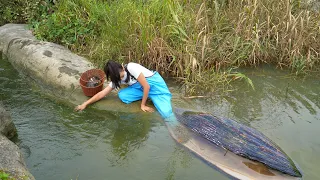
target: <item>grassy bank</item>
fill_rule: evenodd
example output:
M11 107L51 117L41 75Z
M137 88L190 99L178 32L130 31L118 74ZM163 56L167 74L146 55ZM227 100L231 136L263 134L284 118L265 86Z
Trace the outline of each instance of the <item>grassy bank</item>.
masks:
M244 0L240 1L220 0L123 0L119 1L105 0L59 0L54 4L47 1L33 0L33 3L39 2L36 8L32 8L32 14L25 18L33 29L36 36L41 39L58 43L66 46L75 52L87 57L99 66L103 66L107 59L113 59L123 62L134 61L142 64L149 68L158 70L162 75L176 77L188 87L188 92L192 94L202 90L211 91L219 89L227 90L232 80L245 77L241 74L235 73L234 68L241 66L256 66L262 63L274 64L281 68L288 68L297 74L304 74L318 69L320 62L320 15L314 4L301 0Z

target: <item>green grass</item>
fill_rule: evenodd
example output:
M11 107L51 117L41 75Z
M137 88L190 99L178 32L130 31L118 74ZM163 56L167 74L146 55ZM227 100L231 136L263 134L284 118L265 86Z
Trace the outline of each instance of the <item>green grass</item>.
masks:
M14 178L10 177L11 176L7 173L1 170L0 171L0 180L16 180Z
M88 58L101 68L108 59L112 59L122 62L134 61L140 63L149 68L157 70L164 76L175 77L188 88L187 92L191 94L197 94L207 91L227 90L232 80L243 79L252 84L245 76L234 71L235 67L248 66L257 66L263 63L273 64L280 68L288 68L298 75L307 74L311 71L319 70L320 58L320 16L319 11L312 10L312 5L305 0L245 0L241 1L219 0L195 0L191 1L181 0L124 0L120 1L84 0L59 0L55 6L43 5L38 10L28 11L34 13L26 18L33 29L36 36L40 39L54 42L64 45L73 51Z

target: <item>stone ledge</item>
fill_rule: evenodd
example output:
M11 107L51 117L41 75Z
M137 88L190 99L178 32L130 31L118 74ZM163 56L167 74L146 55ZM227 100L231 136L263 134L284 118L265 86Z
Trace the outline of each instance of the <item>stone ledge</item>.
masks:
M7 138L11 138L15 136L17 131L11 119L11 117L8 112L4 109L1 103L0 104L0 171L2 171L9 174L11 178L15 178L17 180L34 180L34 177L31 175L27 169L21 153L18 146Z

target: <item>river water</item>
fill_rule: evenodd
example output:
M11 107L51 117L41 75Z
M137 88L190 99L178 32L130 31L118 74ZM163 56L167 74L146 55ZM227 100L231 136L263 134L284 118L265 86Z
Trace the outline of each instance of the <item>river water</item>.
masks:
M74 112L72 107L67 106L45 96L35 87L12 67L10 63L5 60L0 60L0 99L10 112L19 134L15 141L19 146L24 155L27 166L36 179L56 180L87 179L93 180L114 179L160 179L190 180L197 179L228 179L224 175L207 165L174 142L159 116L148 114L117 113L113 114L96 110L89 108L83 112ZM256 128L278 144L300 167L304 173L304 179L320 179L319 169L320 165L320 78L297 79L287 76L285 71L277 71L272 68L267 67L259 69L242 71L252 79L255 86L254 91L244 83L240 82L234 85L237 90L226 96L208 98L188 99L188 103L193 104L194 109L213 113L219 116L225 116Z

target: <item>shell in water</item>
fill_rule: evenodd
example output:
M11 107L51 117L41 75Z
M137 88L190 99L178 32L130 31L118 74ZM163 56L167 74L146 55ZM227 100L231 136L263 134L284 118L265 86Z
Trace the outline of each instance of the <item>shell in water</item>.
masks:
M181 109L176 109L175 114L178 121L187 127L187 128L215 145L248 159L259 162L272 169L274 169L294 177L302 177L302 174L291 159L286 155L284 151L268 138L260 132L253 128L244 125L230 119L217 117L207 113L188 111ZM255 167L249 163L245 164L250 168ZM259 169L262 171L265 169Z

